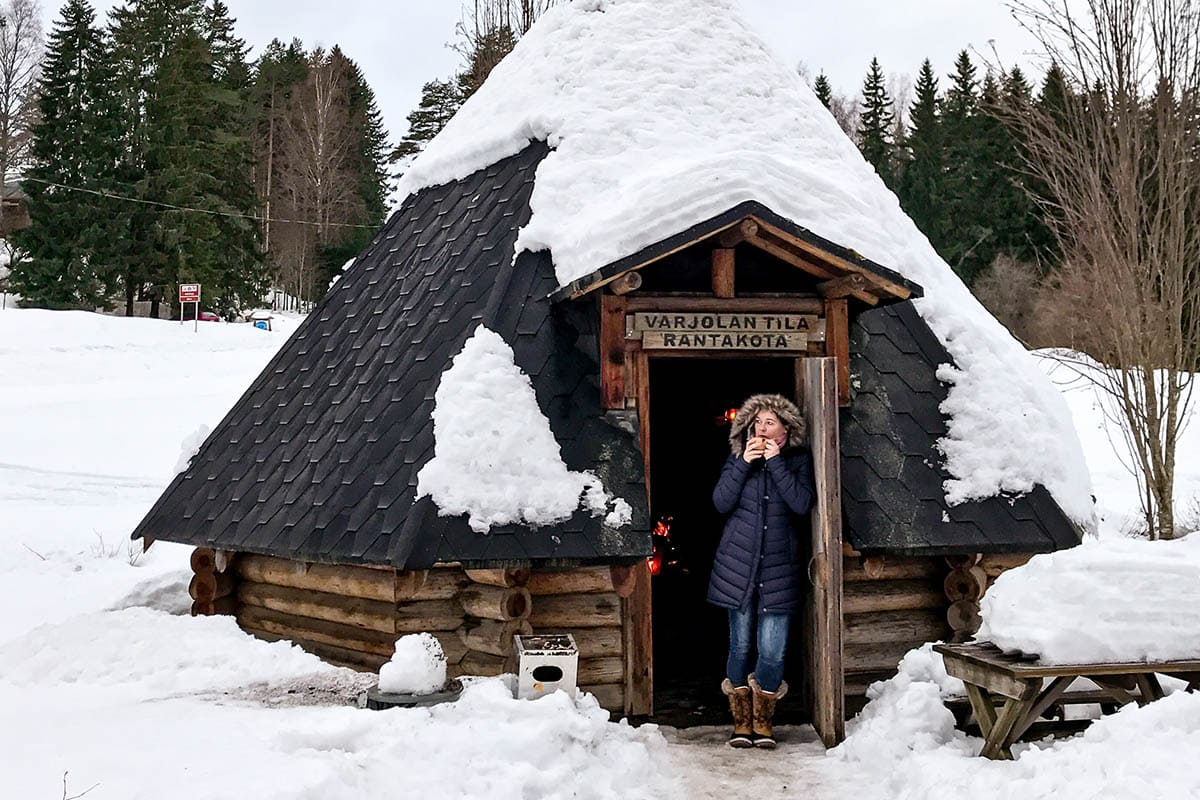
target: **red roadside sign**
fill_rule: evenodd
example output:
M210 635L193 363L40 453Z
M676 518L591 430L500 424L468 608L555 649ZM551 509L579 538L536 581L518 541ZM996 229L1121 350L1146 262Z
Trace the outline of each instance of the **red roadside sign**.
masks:
M201 284L179 284L179 303L199 303L201 294Z

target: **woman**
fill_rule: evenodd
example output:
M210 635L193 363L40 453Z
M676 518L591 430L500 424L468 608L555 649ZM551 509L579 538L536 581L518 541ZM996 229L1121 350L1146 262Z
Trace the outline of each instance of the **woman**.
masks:
M774 748L772 721L776 702L788 692L782 677L790 615L799 608L803 585L802 551L798 518L810 511L814 497L812 459L804 445L805 425L797 407L782 395L753 395L739 408L730 432L731 452L713 493L714 506L728 518L715 557L708 590L708 601L729 610L730 640L727 675L721 687L729 699L734 725L730 746ZM751 645L757 644L757 660L751 664Z

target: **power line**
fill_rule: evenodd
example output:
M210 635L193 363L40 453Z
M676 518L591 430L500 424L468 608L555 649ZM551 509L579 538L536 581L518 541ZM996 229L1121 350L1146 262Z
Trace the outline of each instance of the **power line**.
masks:
M131 202L172 210L251 220L258 222L267 222L319 226L323 224L307 220L285 219L183 206L167 203L122 195L102 190L75 187L26 176L19 182L33 182L59 189L89 194L106 198ZM324 226L376 230L380 226L347 223L327 222Z

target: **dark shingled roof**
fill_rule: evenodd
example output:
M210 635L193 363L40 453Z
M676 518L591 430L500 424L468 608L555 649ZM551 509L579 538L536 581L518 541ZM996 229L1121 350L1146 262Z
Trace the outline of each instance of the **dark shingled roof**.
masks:
M188 544L322 562L388 564L401 568L424 568L440 561L571 563L650 555L651 547L640 451L631 432L607 421L600 407L597 314L582 303L551 307L548 297L558 286L549 254L524 252L513 262L516 234L527 221L535 168L549 149L540 142L462 180L411 195L208 438L187 470L174 480L133 534ZM441 374L481 322L499 334L513 347L516 364L527 373L569 468L595 470L609 490L633 505L633 525L616 531L582 510L554 528L502 527L482 536L469 529L465 517L440 517L429 497L414 502L417 472L433 455L432 409Z
M535 169L549 148L539 142L469 177L412 195L258 377L132 534L201 546L282 556L298 560L424 568L443 560L494 565L516 562L552 565L623 560L649 555L652 549L635 415L600 409L598 319L595 297L552 304L559 289L550 254L523 252L513 260L517 231L527 222ZM1041 485L1027 495L947 507L941 485L948 478L935 444L947 431L939 406L948 393L934 371L952 359L908 302L861 312L853 321L851 335L853 404L842 413L843 501L847 538L859 551L919 554L1046 551L1077 544L1080 535ZM538 530L509 525L482 536L470 530L464 517L441 517L430 498L415 500L416 475L433 454L433 398L443 372L479 324L485 324L512 345L516 362L530 377L538 400L571 470L591 470L634 508L633 525L616 531L582 510L562 524ZM755 204L743 204L705 225L771 212ZM881 275L903 280L882 266L860 262Z
M935 443L947 433L946 419L938 409L949 391L934 375L939 364L955 362L909 301L860 313L851 324L851 359L852 405L841 414L841 441L844 526L848 540L863 553L943 554L953 552L1045 552L1079 544L1081 534L1041 484L1027 494L947 506L942 485L949 477Z

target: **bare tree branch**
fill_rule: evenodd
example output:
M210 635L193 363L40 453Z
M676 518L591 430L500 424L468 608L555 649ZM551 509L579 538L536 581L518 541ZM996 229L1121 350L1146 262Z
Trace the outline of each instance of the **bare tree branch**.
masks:
M1200 363L1200 70L1200 21L1198 0L1020 0L1012 5L1016 17L1041 40L1049 56L1065 70L1075 93L1064 109L1012 108L1009 114L1028 140L1028 170L1044 183L1053 205L1049 219L1065 257L1055 283L1056 305L1086 315L1071 344L1088 352L1101 363L1085 374L1101 389L1121 427L1134 458L1146 526L1152 538L1174 536L1173 491L1177 444L1191 408L1194 377Z

